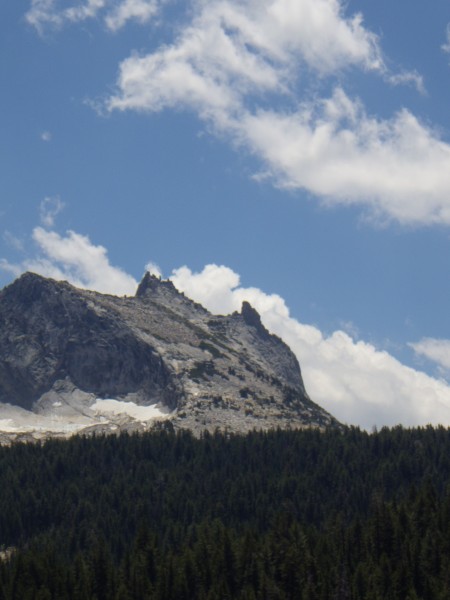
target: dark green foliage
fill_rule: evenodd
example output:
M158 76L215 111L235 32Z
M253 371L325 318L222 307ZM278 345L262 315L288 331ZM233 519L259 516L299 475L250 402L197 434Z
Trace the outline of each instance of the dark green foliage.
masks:
M216 600L413 600L446 599L450 597L450 432L443 428L397 429L368 434L354 428L343 431L277 431L239 436L205 434L199 441L186 432L174 434L163 431L137 436L84 438L0 448L0 596L0 600Z

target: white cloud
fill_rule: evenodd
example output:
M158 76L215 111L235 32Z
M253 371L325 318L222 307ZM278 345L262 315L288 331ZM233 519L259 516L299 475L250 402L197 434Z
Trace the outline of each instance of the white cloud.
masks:
M201 273L193 273L186 267L174 270L172 279L178 289L216 313L226 313L239 310L243 300L248 300L259 312L267 329L283 338L296 354L301 365L306 388L312 399L343 421L370 429L374 425L379 426L401 424L408 426L423 425L428 423L450 425L450 386L425 374L404 365L387 352L378 350L373 345L360 341L356 342L342 330L325 337L317 327L303 324L292 318L283 299L275 294L268 295L256 288L244 288L240 286L239 276L225 266L207 265Z
M162 277L162 272L160 268L156 263L152 262L148 262L145 266L145 271L157 277Z
M55 13L55 0L32 0L30 9L26 12L25 18L28 23L36 28L41 33L44 25L48 25L59 26L59 20Z
M145 23L158 13L159 7L159 0L124 0L108 13L105 18L105 22L108 28L113 31L116 31L121 28L130 20L136 20L141 23Z
M22 266L18 264L14 264L4 258L0 258L0 269L7 273L11 274L15 277L17 277L26 270Z
M295 113L284 114L273 111L260 111L254 115L247 114L240 119L238 134L246 145L265 160L270 173L283 186L293 189L304 188L323 198L329 204L361 204L369 208L372 214L406 224L450 224L450 145L439 140L430 129L421 123L405 108L388 121L368 116L360 103L353 101L339 87L330 98L313 105L304 105Z
M220 135L245 148L263 161L267 172L279 186L311 192L328 204L354 204L366 208L372 216L412 225L443 223L450 224L450 145L406 109L401 109L389 119L381 119L367 114L361 102L349 97L339 85L327 99L308 95L303 80L311 71L319 81L352 67L381 73L384 79L394 84L411 83L424 92L423 80L417 72L390 74L385 67L377 37L365 28L359 15L349 18L344 17L342 6L337 0L274 0L237 2L233 0L198 2L199 10L173 43L145 56L134 55L121 62L116 93L106 102L109 110L159 111L165 108L183 108L194 111ZM267 108L269 93L272 109Z
M41 203L39 208L41 224L47 228L50 228L54 226L56 217L63 209L65 205L61 200L59 196L54 196L52 197L45 197Z
M402 72L388 76L387 80L394 85L411 85L416 88L417 91L423 95L427 94L423 78L417 71L407 71L409 72L402 71Z
M25 16L28 23L37 29L41 34L49 28L60 29L66 24L82 22L94 18L102 17L105 25L110 31L116 31L121 28L130 20L135 20L141 23L147 23L159 10L159 5L166 0L98 0L74 1L71 6L65 8L61 7L62 2L58 0L32 0L30 9Z
M328 98L311 97L304 82L311 73L319 83L351 68L378 73L391 84L412 84L424 94L423 78L415 71L392 74L386 68L377 36L364 26L361 15L346 16L341 0L194 0L191 4L192 18L180 31L175 41L147 55L132 55L121 63L116 92L106 102L107 110L132 110L152 112L181 107L195 112L210 125L213 131L239 145L262 160L265 172L278 186L310 192L329 205L360 205L373 217L415 225L450 224L450 145L435 132L406 109L401 109L388 120L368 115L361 102L348 96L339 85ZM132 18L143 23L156 15L166 0L86 0L62 9L60 0L34 0L26 19L40 29L46 24L57 26L100 16L110 30L117 30ZM266 108L269 98L272 108Z
M147 56L132 56L121 64L118 84L119 94L109 99L109 109L138 109L151 111L180 104L196 109L208 116L216 109L241 109L246 97L256 93L275 92L291 93L291 89L307 67L324 75L355 64L367 70L384 70L377 37L363 27L361 17L357 15L350 19L343 18L341 4L336 0L246 0L239 2L232 0L212 0L208 3L200 2L194 3L198 8L191 24L187 25L173 45L168 45Z
M171 278L177 288L181 291L186 292L189 297L196 300L201 298L200 302L211 311L217 314L226 314L240 309L241 302L233 291L239 286L240 280L239 276L229 268L224 266L206 265L201 273L193 273L188 267L184 266L174 270Z
M84 3L77 3L67 8L61 9L59 0L32 0L31 7L25 16L28 23L36 28L42 34L47 27L60 28L67 22L76 23L91 18L96 17L97 13L104 7L106 0L88 0Z
M436 363L445 370L450 370L450 340L445 339L425 338L418 342L409 344L416 353L423 356Z
M24 260L21 264L13 264L3 258L0 262L0 268L16 276L25 271L30 271L59 280L66 280L79 287L119 295L132 295L136 292L137 283L135 279L119 268L110 265L105 247L93 245L88 237L69 230L64 237L53 231L49 231L37 226L33 231L33 239L38 247L38 253L36 257Z

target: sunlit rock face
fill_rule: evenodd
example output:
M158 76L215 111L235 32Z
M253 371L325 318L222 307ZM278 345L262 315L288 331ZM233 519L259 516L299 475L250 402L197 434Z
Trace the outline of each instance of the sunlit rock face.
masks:
M92 421L82 426L106 429L109 423L116 430L126 427L147 428L163 418L176 428L188 428L194 431L221 429L238 432L276 427L333 426L338 424L328 413L313 403L306 394L297 360L286 344L265 329L257 312L245 301L241 313L218 317L177 291L172 283L146 274L134 297L116 297L78 289L69 284L26 273L9 286L0 291L0 402L55 419L76 420L77 414ZM100 399L110 399L139 406L157 406L159 411L150 419L135 419L136 411L112 412L109 417L102 413L101 420L93 408Z

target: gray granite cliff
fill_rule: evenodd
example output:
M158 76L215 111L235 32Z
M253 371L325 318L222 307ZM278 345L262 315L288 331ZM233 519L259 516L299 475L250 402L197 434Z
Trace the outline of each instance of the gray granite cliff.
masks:
M0 403L12 405L39 414L58 409L60 416L78 411L87 415L95 399L115 399L143 406L156 404L166 410L172 427L190 429L197 433L205 429L219 429L237 432L276 427L324 427L338 425L329 414L310 400L304 388L298 361L287 345L278 337L269 333L262 323L259 314L248 302L244 302L241 312L226 316L215 316L176 290L172 282L162 280L146 273L134 297L116 297L76 288L66 282L58 282L28 272L0 292ZM119 429L131 425L125 418Z

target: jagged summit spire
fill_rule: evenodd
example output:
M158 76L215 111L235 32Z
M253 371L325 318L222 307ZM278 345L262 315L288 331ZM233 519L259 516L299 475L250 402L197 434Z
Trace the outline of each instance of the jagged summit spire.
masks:
M246 324L251 326L255 328L262 337L270 336L269 332L264 326L262 322L259 314L256 309L252 307L248 301L243 301L241 309L241 314Z
M243 301L241 309L241 315L243 316L244 320L247 324L252 325L256 327L262 326L261 318L258 312L251 305L248 301Z
M155 287L155 280L159 280L156 276L152 275L147 271L146 271L137 289L136 293L136 297L140 297L144 296L147 290L151 289Z
M162 286L167 289L170 289L176 292L177 291L172 281L168 279L163 281L160 276L154 275L147 271L144 276L139 285L136 292L136 297L145 297L148 293L157 292L160 287Z

